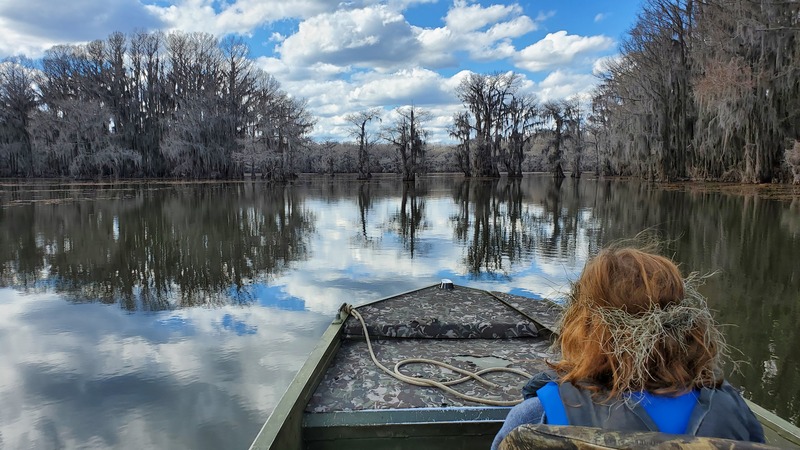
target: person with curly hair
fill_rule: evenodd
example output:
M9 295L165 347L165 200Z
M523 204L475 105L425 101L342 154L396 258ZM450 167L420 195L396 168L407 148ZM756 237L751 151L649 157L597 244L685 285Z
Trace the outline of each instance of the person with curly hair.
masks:
M572 290L560 321L560 330L555 344L560 353L560 361L548 364L552 370L533 377L523 389L525 400L512 409L492 445L495 450L504 437L519 425L529 423L586 426L618 431L652 431L758 442L764 442L764 430L739 393L722 377L721 364L728 351L725 341L696 286L703 279L696 274L683 278L676 264L666 257L630 247L611 248L603 250L588 262Z

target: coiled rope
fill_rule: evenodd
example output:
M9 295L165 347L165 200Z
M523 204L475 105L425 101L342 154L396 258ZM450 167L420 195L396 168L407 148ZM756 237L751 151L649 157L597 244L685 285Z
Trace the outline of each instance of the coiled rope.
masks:
M478 403L495 406L512 406L519 404L522 400L503 401L477 397L464 394L450 387L470 380L474 380L486 386L493 388L500 388L500 386L485 379L481 375L492 372L506 372L513 373L526 378L533 377L523 370L505 367L492 367L473 372L439 361L421 358L411 358L402 360L396 363L392 371L378 361L375 355L364 319L352 305L347 304L343 306L343 311L353 315L361 324L372 361L387 374L400 381L417 386L436 387L462 399ZM400 372L400 367L413 363L430 364L451 370L464 376L458 379L441 382L426 378L409 376Z

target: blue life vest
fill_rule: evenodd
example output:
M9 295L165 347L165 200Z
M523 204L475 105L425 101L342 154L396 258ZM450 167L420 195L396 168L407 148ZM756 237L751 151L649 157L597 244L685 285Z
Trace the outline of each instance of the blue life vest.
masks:
M645 393L639 398L597 400L590 391L576 387L568 382L557 383L550 374L545 373L534 376L523 389L526 398L538 397L544 407L546 423L556 425L573 425L593 427L622 431L654 431L757 442L764 442L763 428L737 391L727 381L717 388L700 388L678 397L665 397Z
M655 395L648 392L634 393L628 401L641 404L647 413L657 426L659 431L664 433L679 434L685 434L691 413L697 403L698 393L694 390L676 397L672 397ZM537 390L538 397L542 403L545 410L545 416L548 424L557 425L570 425L567 414L559 393L558 384L550 380L544 387Z

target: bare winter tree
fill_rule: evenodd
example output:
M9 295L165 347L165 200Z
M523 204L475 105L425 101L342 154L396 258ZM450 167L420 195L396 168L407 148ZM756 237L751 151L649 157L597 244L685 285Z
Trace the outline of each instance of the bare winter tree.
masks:
M259 71L248 58L249 54L249 48L244 42L241 37L227 36L219 43L222 59L221 63L220 100L222 108L220 132L225 156L228 160L239 149L239 145L246 132L247 124L251 122L250 115L255 114L256 91ZM239 175L242 166L232 165L226 178Z
M591 138L587 143L593 147L595 155L595 174L614 175L615 173L611 167L610 158L610 148L611 146L609 136L610 129L609 124L610 118L611 100L611 96L604 90L604 86L600 86L596 91L592 100L591 107L591 113L587 119L587 131Z
M216 38L209 34L199 33L173 33L168 36L167 50L171 65L167 76L175 105L168 123L162 151L174 176L196 178L220 178L227 164L225 160L225 146L230 144L221 138L220 128L222 124L221 103L217 95L218 82L221 78L221 55Z
M235 160L247 167L253 177L259 171L263 178L284 181L296 177L295 163L296 153L307 145L307 135L313 127L314 122L307 110L307 106L304 100L294 98L282 91L276 79L265 72L256 69L253 74L254 82L251 100L246 109L245 137L240 140L240 149L233 154Z
M351 124L351 135L355 137L359 146L358 159L358 179L363 180L371 178L369 156L370 139L369 132L366 125L373 120L380 120L381 112L381 108L374 108L369 110L348 114L344 119Z
M232 158L239 138L244 136L246 119L245 115L247 106L243 104L246 95L251 93L253 81L248 62L242 60L247 48L234 40L227 40L222 48L214 37L204 33L173 33L168 36L167 47L171 63L168 75L175 105L165 142L163 152L176 175L195 177L226 178L242 176L241 168Z
M275 109L280 113L277 122L275 141L280 155L280 161L277 178L285 180L297 177L294 161L297 153L308 145L307 135L313 127L315 122L307 110L307 102L287 95L282 98L281 106Z
M431 119L431 114L413 106L397 108L398 118L395 123L383 129L382 137L396 149L399 161L399 171L402 175L404 181L414 181L423 168L425 144L425 132L421 124Z
M263 177L271 176L273 155L276 151L275 138L281 100L285 95L281 90L278 81L272 76L260 70L254 70L254 91L245 112L244 133L240 140L238 148L232 155L233 159L242 166L243 170L250 173L251 178L255 178L258 172Z
M586 121L585 114L580 104L576 101L570 104L566 111L567 119L567 124L568 130L566 134L571 138L571 151L573 158L571 178L580 178L581 176L585 146L585 132Z
M470 116L469 112L464 111L454 114L453 119L453 123L448 130L450 136L458 140L455 150L456 162L459 170L464 173L465 177L471 177L472 173L470 161L470 145L472 128L470 124Z
M575 121L577 116L574 111L578 106L576 101L560 100L558 101L548 101L543 105L542 110L544 118L549 122L552 127L550 131L551 137L545 149L549 156L549 161L551 165L551 170L555 178L560 179L565 178L563 167L564 154L567 141L574 141L576 138L576 130Z
M519 96L521 97L512 97L506 108L504 116L505 126L506 146L501 149L501 158L509 177L514 178L522 177L522 163L525 158L525 149L535 133L535 128L539 123L539 113L537 101L532 97Z
M123 99L115 104L109 99L109 89L124 89L115 86L113 66L107 56L114 56L114 51L121 51L122 41L113 41L117 48L110 50L104 41L94 41L84 46L58 46L48 51L42 61L42 72L37 83L41 93L41 106L36 112L30 126L34 153L41 162L41 174L49 176L62 176L67 175L78 178L117 177L139 172L141 159L139 154L128 148L116 133L116 121L124 120L119 112Z
M463 79L456 91L459 98L470 113L475 122L470 126L476 132L472 147L471 167L473 176L492 177L499 177L500 173L497 164L504 131L505 121L504 115L508 101L513 98L519 83L519 76L512 72L503 74L485 75L474 73Z
M34 149L46 162L43 169L43 175L52 176L68 175L80 179L86 179L104 177L119 177L123 172L138 168L141 161L140 155L128 149L119 147L110 130L109 118L112 114L108 109L96 102L89 102L76 99L68 99L49 105L55 111L42 111L35 115L32 121Z
M13 58L0 62L0 175L7 176L30 176L34 174L34 159L29 128L32 113L37 105L36 94L34 88L35 76L31 61L20 58Z
M124 130L117 129L117 134L122 134L127 146L138 152L142 159L142 175L149 177L159 177L167 174L166 162L161 150L168 113L174 110L174 104L167 94L166 61L163 52L166 37L161 33L138 32L131 36L128 55L130 60L129 77L130 102L127 106L127 115L130 119L130 125Z
M322 150L320 171L326 173L332 177L335 175L335 168L336 158L334 153L334 149L340 144L332 140L326 140L321 146Z

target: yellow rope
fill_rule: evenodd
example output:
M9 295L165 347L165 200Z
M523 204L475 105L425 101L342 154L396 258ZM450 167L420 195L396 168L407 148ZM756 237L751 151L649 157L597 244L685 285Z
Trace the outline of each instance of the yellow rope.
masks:
M531 379L531 374L519 369L500 367L488 368L475 372L462 369L440 361L420 358L405 359L397 363L392 371L379 362L375 356L364 319L357 310L350 305L346 305L345 310L354 316L361 324L371 358L375 364L387 374L403 382L417 386L436 387L465 400L495 406L514 406L523 400L504 401L481 398L461 393L449 387L472 379L490 387L499 388L500 386L485 379L480 376L490 372L509 372ZM400 367L412 363L421 363L434 365L451 370L464 376L460 378L444 382L440 382L425 378L408 376L400 372Z

